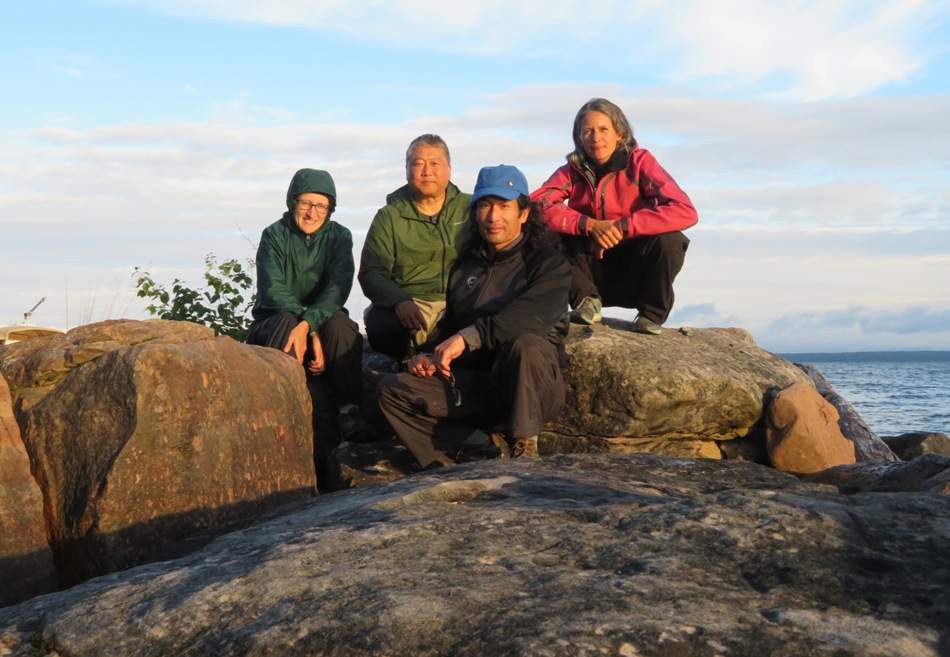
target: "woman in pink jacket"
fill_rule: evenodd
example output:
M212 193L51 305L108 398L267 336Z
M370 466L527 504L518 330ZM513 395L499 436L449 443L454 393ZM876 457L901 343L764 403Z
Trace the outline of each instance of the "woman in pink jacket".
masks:
M567 156L568 163L557 170L530 198L541 203L543 217L550 230L560 233L572 267L570 299L573 322L591 324L601 321L602 306L637 308L636 331L658 335L673 306L673 281L682 267L689 241L682 231L698 222L697 213L689 198L649 152L638 147L631 127L621 108L607 100L598 98L585 103L576 115L573 131L574 151Z

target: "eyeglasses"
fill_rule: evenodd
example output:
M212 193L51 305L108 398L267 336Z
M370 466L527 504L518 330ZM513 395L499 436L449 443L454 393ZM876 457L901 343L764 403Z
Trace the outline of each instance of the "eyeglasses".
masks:
M306 214L313 208L319 214L326 214L329 210L329 205L321 203L315 203L305 200L298 200L297 203L300 210Z
M459 407L461 404L461 392L457 386L455 377L453 373L449 373L448 375L444 375L443 377L450 387L451 392L454 398L454 403L455 407Z

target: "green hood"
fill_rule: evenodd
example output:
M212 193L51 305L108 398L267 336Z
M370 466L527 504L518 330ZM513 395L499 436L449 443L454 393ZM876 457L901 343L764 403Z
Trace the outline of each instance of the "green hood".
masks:
M286 201L288 210L293 211L293 204L296 197L301 194L310 192L323 194L331 198L331 212L336 206L336 191L334 182L328 171L305 168L297 171L294 175L288 188Z

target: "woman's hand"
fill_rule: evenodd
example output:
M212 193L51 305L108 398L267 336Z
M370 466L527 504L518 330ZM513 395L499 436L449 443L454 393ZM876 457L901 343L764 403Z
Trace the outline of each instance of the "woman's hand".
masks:
M594 240L601 249L606 250L618 245L622 240L624 236L620 228L620 224L615 221L590 219L587 225L588 233L592 240ZM602 251L598 252L602 258Z
M312 347L314 354L314 358L307 365L307 370L314 374L321 374L325 372L326 368L324 353L322 348L322 344L320 340L319 335L315 333L311 338Z
M309 323L305 320L301 320L296 327L292 330L284 347L283 351L295 357L299 364L303 364L304 356L306 352L307 342L307 337L310 330Z

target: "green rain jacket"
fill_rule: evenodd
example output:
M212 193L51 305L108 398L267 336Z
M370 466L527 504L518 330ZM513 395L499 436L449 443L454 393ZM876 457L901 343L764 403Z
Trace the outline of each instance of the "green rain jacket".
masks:
M293 211L289 211L263 231L256 258L258 294L251 314L256 322L279 312L291 312L308 322L311 332L318 330L333 313L343 308L351 289L355 270L351 234L347 228L329 219L312 235L305 235L297 225ZM296 176L287 195L288 208L292 206L297 188L308 180L298 181ZM330 180L326 193L331 192L335 202L335 191Z
M451 181L447 186L445 203L439 217L437 226L415 208L409 186L405 185L387 196L387 205L378 211L369 229L362 251L358 278L364 294L374 305L391 308L401 301L416 298L429 301L443 300L447 289L449 272L459 253L476 232L468 218L469 194L462 193Z

